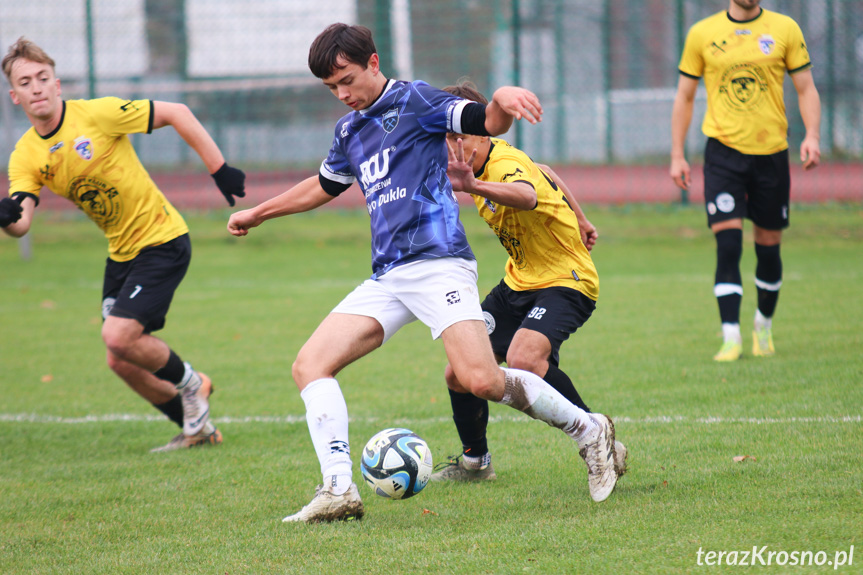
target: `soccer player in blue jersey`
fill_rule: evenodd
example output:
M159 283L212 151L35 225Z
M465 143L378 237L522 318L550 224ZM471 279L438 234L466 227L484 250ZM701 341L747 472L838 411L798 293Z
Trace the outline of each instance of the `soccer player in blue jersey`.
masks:
M508 130L514 118L539 122L543 111L534 93L519 87L498 88L488 106L471 102L419 82L394 81L383 76L371 33L366 27L332 24L317 37L310 48L309 67L331 92L353 110L336 123L333 144L318 174L254 208L232 214L228 224L229 233L241 237L268 219L311 210L327 203L357 182L366 199L372 234L372 276L339 303L304 344L293 365L292 374L306 406L307 421L324 480L312 501L297 513L284 518L287 523L361 519L365 509L352 476L346 403L335 376L345 367L379 347L401 327L418 319L430 328L433 339L442 338L450 365L465 389L482 398L509 405L564 431L577 445L588 466L590 494L598 502L610 496L617 479L614 469L614 429L611 420L600 414L589 414L573 405L536 374L497 366L487 335L478 294L476 262L459 219L458 206L447 173L448 157L445 139L447 132L495 136Z

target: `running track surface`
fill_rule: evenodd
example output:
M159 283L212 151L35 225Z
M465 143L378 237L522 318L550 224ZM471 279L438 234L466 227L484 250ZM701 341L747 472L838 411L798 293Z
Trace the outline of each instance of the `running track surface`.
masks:
M632 203L671 203L681 200L681 193L669 178L667 166L551 166L569 186L581 204L622 205ZM804 203L847 202L863 202L863 163L831 164L827 163L805 173L799 165L791 165L792 201ZM210 177L202 173L153 174L156 182L171 202L180 210L230 209ZM246 182L247 194L234 209L248 208L283 192L303 179L315 174L314 169L305 172L291 171L249 173ZM364 206L363 194L354 186L326 206L338 208L355 208ZM43 190L39 209L56 211L74 209L74 204ZM703 182L701 166L695 165L691 167L693 183L687 199L694 203L703 201ZM0 197L6 197L9 182L3 182ZM465 194L458 194L463 205L471 203Z

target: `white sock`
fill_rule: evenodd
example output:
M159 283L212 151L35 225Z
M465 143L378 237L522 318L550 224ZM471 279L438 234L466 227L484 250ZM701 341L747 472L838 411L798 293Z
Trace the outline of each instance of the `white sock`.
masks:
M741 344L742 340L739 323L723 323L722 326L723 333L723 337L725 342L732 341L736 343Z
M184 367L185 369L183 377L180 383L175 386L177 390L182 390L191 384L193 389L201 384L201 380L199 375L188 362L184 362Z
M586 437L596 428L596 424L589 414L571 403L563 396L540 377L530 372L509 368L501 368L505 374L505 394L499 403L510 406L563 431L578 442L580 446Z
M321 472L325 480L331 476L345 476L350 480L352 473L348 433L348 413L345 401L337 381L332 378L322 378L309 383L300 394L306 406L306 418L311 438L321 466ZM341 487L343 480L337 479L337 486Z
M348 491L352 483L352 475L333 475L324 478L324 487L329 489L334 495L341 495Z
M761 310L756 310L754 322L754 327L757 332L763 329L772 329L772 319L765 316L759 311Z
M491 455L489 451L484 455L475 457L464 454L462 455L464 467L471 470L482 470L488 467L491 461Z

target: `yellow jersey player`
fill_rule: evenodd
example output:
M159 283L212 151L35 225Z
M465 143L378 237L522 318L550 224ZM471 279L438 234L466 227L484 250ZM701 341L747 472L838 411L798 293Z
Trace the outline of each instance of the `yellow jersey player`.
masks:
M470 193L479 212L509 254L505 267L505 276L483 301L481 307L496 360L509 366L537 374L561 393L566 399L586 412L590 412L567 374L559 368L559 350L562 343L588 320L595 308L599 292L599 279L589 251L597 239L596 228L588 221L572 194L548 167L535 164L524 152L497 138L449 133L447 140L450 151L448 174L455 190ZM492 480L496 478L487 441L488 402L469 393L460 383L451 366L447 366L446 377L456 427L463 446L463 453L440 465L431 480L438 481ZM470 82L443 89L464 99L486 104L486 99ZM618 440L615 444L615 471L619 477L625 472L626 448Z
M209 378L183 361L166 343L150 334L163 327L172 298L190 263L191 247L186 222L156 186L140 162L127 135L147 132L170 125L198 153L229 203L244 195L244 172L228 166L216 144L188 108L183 104L112 98L64 101L61 97L61 83L55 75L55 63L41 48L22 37L11 46L1 65L10 86L11 100L22 108L33 126L20 138L9 160L10 197L0 200L0 227L14 238L28 233L43 186L71 201L102 229L109 243L102 294L102 337L107 349L107 364L125 383L182 428L182 432L155 452L222 442L221 434L209 419L209 397L213 387Z
M687 190L690 185L690 169L684 155L684 144L692 116L694 99L699 81L703 76L707 95L707 109L701 129L708 138L704 158L704 193L708 224L716 237L717 259L714 288L722 324L724 343L713 359L724 362L738 360L742 353L739 314L743 291L739 263L742 252L742 229L744 217L752 220L757 264L755 272L757 303L753 334L753 356L773 356L772 320L782 282L781 237L789 222L790 181L786 115L783 96L783 82L786 72L790 75L798 95L799 106L806 132L800 147L800 160L807 171L820 163L820 99L811 74L811 62L802 32L792 18L760 8L758 0L730 0L729 9L697 22L689 31L679 66L680 77L672 115L672 142L670 174L676 184Z

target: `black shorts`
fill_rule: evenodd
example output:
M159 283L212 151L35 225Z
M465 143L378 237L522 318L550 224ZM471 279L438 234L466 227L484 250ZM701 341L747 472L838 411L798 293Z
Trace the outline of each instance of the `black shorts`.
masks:
M513 338L517 330L523 328L541 333L547 337L551 344L552 351L548 361L557 367L559 361L559 350L562 343L589 319L596 306L595 302L577 290L565 287L551 287L538 290L524 291L514 291L502 280L486 297L482 303L486 325L494 352L497 356L505 358Z
M191 258L191 245L188 233L163 244L146 248L132 260L125 262L119 262L109 259L106 263L103 286L102 314L105 319L108 315L124 318L135 319L144 326L144 332L149 333L164 328L165 319L175 292L186 274Z
M705 204L707 212L708 226L731 219L747 218L760 227L769 230L780 230L789 226L790 177L788 149L769 155L748 155L726 146L717 140L709 137L706 145L704 170Z

